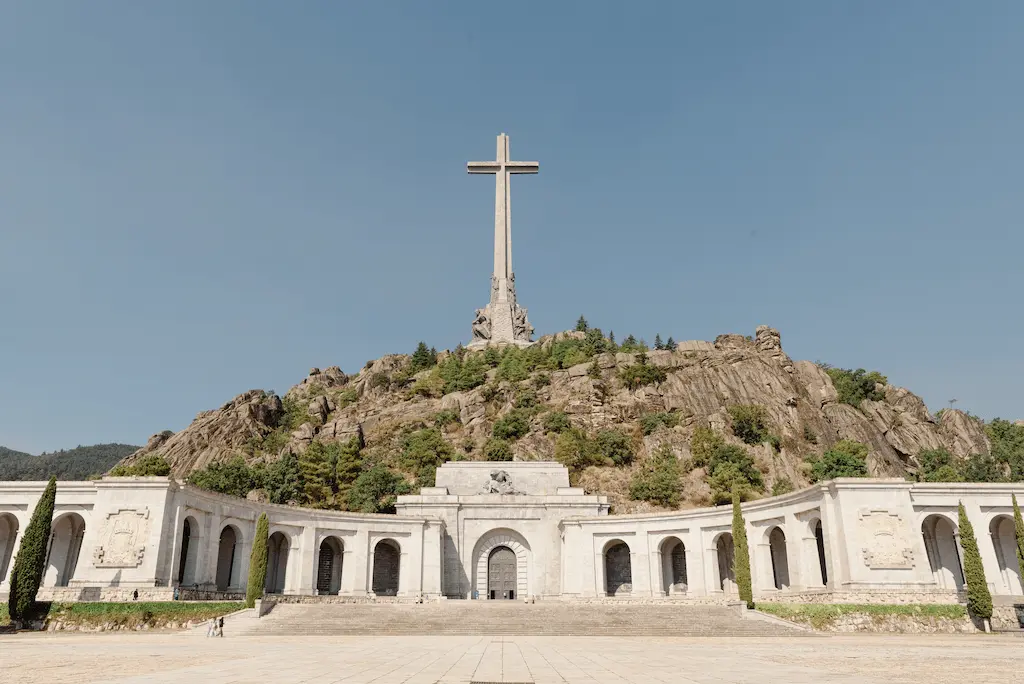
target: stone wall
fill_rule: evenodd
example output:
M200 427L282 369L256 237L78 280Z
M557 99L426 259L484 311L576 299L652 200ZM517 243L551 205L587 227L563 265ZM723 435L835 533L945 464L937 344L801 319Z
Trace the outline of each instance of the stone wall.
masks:
M996 605L993 609L993 615L991 621L991 625L994 630L1017 630L1024 629L1024 604L1018 604L1014 605Z
M949 591L903 590L882 590L836 591L829 590L785 593L756 597L758 600L775 603L819 604L955 604L964 602L966 598Z
M872 615L864 613L851 613L838 617L821 631L841 633L859 632L876 633L910 633L914 634L935 633L974 633L978 631L969 617L956 619L901 615Z
M138 591L138 601L151 601L160 602L173 600L173 589L165 587L47 587L39 589L37 600L41 601L64 602L129 602L134 600L134 592ZM225 600L238 600L236 599L221 599Z

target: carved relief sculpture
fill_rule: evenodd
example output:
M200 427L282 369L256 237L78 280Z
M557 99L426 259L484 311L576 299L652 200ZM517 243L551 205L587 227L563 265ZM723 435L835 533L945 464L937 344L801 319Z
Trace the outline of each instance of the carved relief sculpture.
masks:
M866 510L860 512L859 517L868 546L861 548L865 565L873 569L903 569L912 568L914 564L913 551L910 545L904 537L904 527L900 515L886 510Z
M490 473L490 480L485 486L484 493L489 494L499 494L508 495L520 493L515 490L511 478L507 472L503 470L492 470Z
M130 509L121 509L114 513L108 513L107 518L98 536L99 540L94 552L94 566L99 567L136 567L141 564L144 555L149 519L149 509L140 510Z

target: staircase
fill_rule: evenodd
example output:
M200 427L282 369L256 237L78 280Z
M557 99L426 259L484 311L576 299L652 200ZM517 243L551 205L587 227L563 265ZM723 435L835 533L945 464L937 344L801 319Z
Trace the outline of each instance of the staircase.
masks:
M634 636L770 636L803 635L807 633L780 623L768 622L752 617L744 618L732 608L721 606L626 604L622 605L562 603L558 602L527 604L515 602L469 601L450 601L441 603L376 605L370 604L277 604L269 614L258 620L247 621L243 632L254 635L375 635L382 636L415 635L487 635Z

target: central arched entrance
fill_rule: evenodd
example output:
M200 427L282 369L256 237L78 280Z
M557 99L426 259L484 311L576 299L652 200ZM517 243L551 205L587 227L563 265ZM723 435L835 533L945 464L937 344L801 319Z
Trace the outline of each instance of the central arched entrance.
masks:
M508 546L500 546L491 551L488 560L488 598L493 600L497 599L514 600L516 596L518 575L517 566L517 560L514 552Z
M317 576L317 594L338 594L340 590L343 564L343 542L335 537L327 537L321 543L319 552Z
M615 540L606 545L604 562L605 566L605 589L608 596L632 593L632 583L631 554L629 546L621 540Z
M283 594L286 588L288 560L290 545L290 539L283 533L277 530L268 539L268 556L267 571L265 581L265 591L269 594Z
M493 597L496 600L521 598L529 595L530 546L522 535L512 529L495 529L481 536L473 547L473 573L470 597L489 600Z

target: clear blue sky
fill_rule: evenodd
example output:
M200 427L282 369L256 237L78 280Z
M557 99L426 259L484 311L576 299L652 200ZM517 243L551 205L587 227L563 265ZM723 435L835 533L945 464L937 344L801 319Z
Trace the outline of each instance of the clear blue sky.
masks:
M0 445L33 452L107 441L142 443L152 432L183 429L195 416L252 387L284 391L315 366L339 365L350 373L383 353L411 351L420 338L441 349L468 340L473 309L486 304L491 266L493 180L466 174L465 161L493 158L495 134L509 132L513 158L540 161L540 174L513 180L514 261L520 298L540 334L570 328L580 313L607 332L701 340L772 324L790 357L879 370L938 409L949 399L984 417L1024 417L1024 316L1023 312L1024 2L916 2L506 3L53 2L41 0L0 6Z

